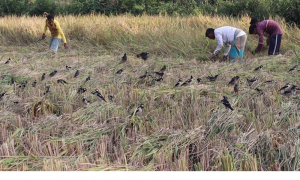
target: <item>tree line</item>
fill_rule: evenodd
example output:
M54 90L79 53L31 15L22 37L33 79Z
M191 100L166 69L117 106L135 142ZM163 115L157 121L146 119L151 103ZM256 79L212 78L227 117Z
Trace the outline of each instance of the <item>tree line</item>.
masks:
M141 15L145 13L150 15L167 14L171 16L183 16L199 14L221 15L225 15L234 17L238 17L246 14L253 17L257 17L260 19L264 19L270 16L275 16L284 17L288 23L289 22L300 24L300 18L298 15L300 12L300 0L219 0L62 0L58 1L54 0L0 0L0 16L11 15L24 15L37 16L41 15L45 12L56 14L71 14L75 15L82 14L99 13L107 15L117 15L127 13L134 15Z

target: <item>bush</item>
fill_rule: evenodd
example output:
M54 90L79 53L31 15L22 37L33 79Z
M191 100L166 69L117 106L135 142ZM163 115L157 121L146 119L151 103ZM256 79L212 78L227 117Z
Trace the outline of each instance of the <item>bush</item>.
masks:
M43 15L44 12L47 12L53 14L57 13L55 11L57 6L55 2L56 1L50 0L36 0L34 3L34 4L31 10L30 11L30 15Z

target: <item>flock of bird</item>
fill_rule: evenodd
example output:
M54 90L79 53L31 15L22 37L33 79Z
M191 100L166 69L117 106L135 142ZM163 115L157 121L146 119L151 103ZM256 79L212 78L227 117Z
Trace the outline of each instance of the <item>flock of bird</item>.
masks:
M159 82L163 81L165 72L167 68L165 64L159 71L154 72L155 75L151 75L147 70L143 75L139 76L139 80L143 80L148 77L152 77L152 82ZM299 88L295 85L290 84L292 83L288 83L281 88L280 88L278 92L285 91L281 94L287 96L294 95ZM239 93L239 88L238 83L241 77L237 76L233 76L227 86L234 86L233 89L234 93ZM181 86L186 86L190 85L193 81L193 76L190 76L190 78L183 82L181 78L178 81L173 88L177 88ZM229 102L227 96L223 96L221 103L227 108L233 111L234 109ZM141 114L145 105L141 104L131 113L130 117ZM90 93L98 97L101 101L107 102L103 95L102 95L98 89L94 89L96 90ZM147 61L149 52L143 52L139 54L138 53L137 57ZM248 85L250 86L259 79L255 77L251 79L246 78ZM212 82L216 81L219 75L209 76L206 77L208 81ZM78 94L83 94L88 90L80 86L77 91ZM20 86L18 87L23 89L27 86L28 82L27 80L18 85ZM120 63L124 63L128 60L126 52L121 59ZM88 105L92 102L85 97L83 97L82 102ZM45 89L44 96L50 92L50 85L47 85ZM55 70L49 74L49 77L54 77L59 71ZM69 84L63 79L58 79L56 83ZM117 70L115 74L120 75L125 70L122 68ZM77 69L74 75L74 79L78 77L80 73ZM258 93L263 94L263 90L258 88L254 88ZM259 71L264 67L261 65L253 70L255 71ZM44 81L46 77L46 73L43 73L40 81ZM297 64L288 71L290 72L294 71L298 66ZM32 87L36 87L37 83L37 79L32 82ZM6 95L6 91L0 94L0 100ZM263 83L276 83L276 81L272 80L268 80ZM66 68L69 72L72 68L72 67L66 64ZM201 83L202 81L201 77L197 77L197 83ZM85 80L85 83L92 79L89 75ZM12 61L10 57L4 64L8 64ZM15 84L16 82L14 78L11 78L11 84ZM108 95L109 100L113 100L114 97L112 95ZM13 103L18 103L17 101Z

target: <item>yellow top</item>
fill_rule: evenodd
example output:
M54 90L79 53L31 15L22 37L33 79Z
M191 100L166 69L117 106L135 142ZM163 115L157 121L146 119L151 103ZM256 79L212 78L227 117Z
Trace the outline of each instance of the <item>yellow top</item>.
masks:
M48 22L46 18L46 25L45 23L44 33L46 33L48 27L51 33L52 38L60 38L58 39L62 38L64 43L67 43L65 36L60 26L58 21L54 20L54 23L52 27Z

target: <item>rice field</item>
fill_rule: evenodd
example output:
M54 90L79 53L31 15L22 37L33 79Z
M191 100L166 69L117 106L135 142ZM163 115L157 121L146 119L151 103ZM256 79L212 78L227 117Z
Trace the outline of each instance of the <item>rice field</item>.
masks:
M86 16L61 16L57 18L66 36L70 49L65 51L61 43L57 56L48 51L50 36L49 30L45 41L34 43L42 36L45 19L41 17L5 17L0 19L0 93L5 93L0 102L0 171L7 171L281 171L298 171L300 167L299 148L300 125L299 116L299 93L286 97L279 89L289 82L299 87L299 71L288 72L299 60L299 29L285 24L285 20L276 18L284 31L281 54L277 56L266 56L266 50L256 56L250 53L256 47L258 37L249 35L243 63L212 62L207 59L218 43L205 37L205 28L229 25L240 28L247 32L250 20L247 16L237 19L226 17L195 16L185 17L151 16L144 15L136 17L128 15L113 17L96 15ZM233 76L239 76L239 93L234 93L233 86L227 86ZM191 76L195 77L190 85L173 88L180 77L184 82ZM153 77L160 78L155 72L159 71L165 64L166 68L162 81L153 81ZM226 95L234 110L225 109L221 101ZM149 51L149 58L145 61L135 56L144 51ZM130 116L140 104L144 105L142 113ZM99 90L107 102L102 101L94 94L95 89ZM205 77L219 75L216 81L211 82ZM255 77L259 80L250 85L246 79ZM121 64L121 57L127 52L128 60ZM147 70L150 75L143 79L139 79ZM260 65L264 65L260 71L252 71ZM79 87L85 88L86 92L78 93ZM65 80L67 84L58 83L59 78ZM78 77L74 78L76 70L80 70ZM56 69L57 73L53 76L48 75ZM121 68L125 70L120 74L115 74ZM272 79L277 83L264 83ZM91 103L84 103L83 98L87 99ZM256 88L262 89L263 93L257 92ZM50 86L50 90L46 93L46 86ZM36 80L36 87L31 86ZM11 62L5 64L9 57ZM72 67L68 71L66 65ZM41 80L44 72L45 79ZM201 78L200 84L196 79Z

